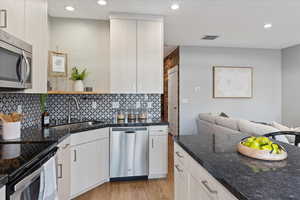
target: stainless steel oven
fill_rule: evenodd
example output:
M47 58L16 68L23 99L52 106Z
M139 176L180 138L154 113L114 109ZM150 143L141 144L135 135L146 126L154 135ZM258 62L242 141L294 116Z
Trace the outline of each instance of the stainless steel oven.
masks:
M40 160L36 162L27 169L27 168L21 171L24 171L19 175L12 181L7 184L6 193L6 199L9 200L57 200L57 188L53 186L55 186L57 182L56 165L56 155L57 147L49 153ZM54 162L50 165L53 169L52 171L50 168L50 172L53 171L54 173L49 173L49 165L48 162ZM48 164L48 167L45 165Z
M0 31L0 89L24 89L32 87L32 46L29 44L1 30Z

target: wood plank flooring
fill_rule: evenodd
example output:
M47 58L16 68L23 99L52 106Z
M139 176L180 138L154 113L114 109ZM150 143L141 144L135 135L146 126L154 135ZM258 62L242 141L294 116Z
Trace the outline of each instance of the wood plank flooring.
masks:
M168 175L167 179L150 180L140 181L117 182L107 183L100 186L80 196L75 200L174 200L174 193L173 160L173 141L171 136L169 136L169 154L168 158L169 162Z

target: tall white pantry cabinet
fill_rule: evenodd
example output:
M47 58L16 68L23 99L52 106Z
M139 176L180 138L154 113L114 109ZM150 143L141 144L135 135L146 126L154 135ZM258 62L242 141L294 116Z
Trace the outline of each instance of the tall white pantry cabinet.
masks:
M32 89L25 90L26 93L43 93L47 91L47 74L48 52L48 27L47 0L0 0L0 29L5 31L14 36L25 41L33 46L32 74Z
M163 94L163 45L164 41L163 34L163 18L159 16L116 14L112 14L110 17L110 41L111 45L110 49L111 55L111 78L110 76L111 93L152 93Z

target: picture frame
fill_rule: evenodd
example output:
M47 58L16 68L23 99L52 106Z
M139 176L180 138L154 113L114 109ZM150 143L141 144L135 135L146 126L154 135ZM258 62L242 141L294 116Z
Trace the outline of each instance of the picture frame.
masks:
M213 69L213 98L253 98L253 67L243 67L223 66L214 66Z
M66 53L62 53L53 51L49 51L49 55L48 62L49 60L48 67L48 76L51 77L67 77L68 73L68 57Z

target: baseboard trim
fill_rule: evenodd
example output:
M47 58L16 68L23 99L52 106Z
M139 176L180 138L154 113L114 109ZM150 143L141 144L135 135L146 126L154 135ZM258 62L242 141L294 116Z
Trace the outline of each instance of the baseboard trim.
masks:
M73 199L93 189L107 182L109 182L109 178L105 179L104 179L97 183L77 193L71 196L71 199Z

